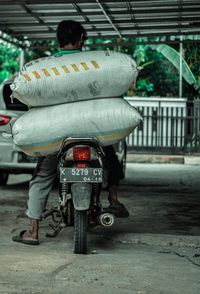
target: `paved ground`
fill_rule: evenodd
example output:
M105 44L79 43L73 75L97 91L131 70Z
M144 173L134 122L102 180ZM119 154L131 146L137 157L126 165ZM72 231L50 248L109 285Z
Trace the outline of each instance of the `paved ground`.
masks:
M56 293L79 294L91 293L126 294L136 293L141 294L200 294L200 288L200 182L199 178L200 172L200 166L196 165L170 164L136 164L128 163L127 168L127 175L120 187L120 198L130 211L131 215L128 219L117 219L115 225L111 228L107 229L100 227L90 228L88 235L88 243L89 251L87 256L74 255L72 251L73 247L73 228L64 229L56 239L49 239L44 235L51 230L48 226L50 220L46 220L42 223L40 235L41 245L34 247L15 243L11 241L11 236L21 229L26 228L27 221L24 214L28 186L27 182L28 176L14 176L10 177L8 186L0 189L1 212L0 216L1 226L0 253L0 294L8 294L52 294ZM57 192L55 188L50 197L49 205L55 204ZM104 205L106 203L106 192L103 192Z

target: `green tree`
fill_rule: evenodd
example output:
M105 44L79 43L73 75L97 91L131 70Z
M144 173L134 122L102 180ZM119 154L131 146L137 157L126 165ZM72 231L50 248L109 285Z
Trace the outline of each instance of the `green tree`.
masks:
M140 73L135 88L135 94L141 96L151 96L149 95L158 96L178 96L179 86L179 78L180 60L180 56L178 50L166 44L158 45L152 45L148 44L146 45L142 45L136 46L134 51L133 56L136 60L138 65L142 65L143 69ZM198 55L200 55L199 46L193 47L193 54L190 54L191 50L188 50L187 46L184 47L185 58L182 58L182 73L183 81L184 97L198 97L199 93L200 86L199 63ZM141 84L143 87L141 90Z
M0 43L0 83L2 83L4 79L8 78L13 75L13 74L19 70L19 61L20 49L12 45L8 44Z

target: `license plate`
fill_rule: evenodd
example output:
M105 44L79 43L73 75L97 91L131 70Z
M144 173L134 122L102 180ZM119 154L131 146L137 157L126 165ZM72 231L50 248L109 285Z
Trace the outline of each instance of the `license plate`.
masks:
M61 167L60 170L60 181L61 183L68 182L85 182L98 183L103 182L103 169L101 168L65 168Z

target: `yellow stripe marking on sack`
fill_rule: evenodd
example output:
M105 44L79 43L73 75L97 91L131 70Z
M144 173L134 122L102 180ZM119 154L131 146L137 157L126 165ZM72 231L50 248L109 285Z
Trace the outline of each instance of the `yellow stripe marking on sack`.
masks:
M75 64L71 64L71 66L75 72L79 72L79 69L77 65Z
M42 70L46 77L50 77L50 73L49 72L46 68L42 68Z
M59 77L60 73L56 67L53 67L52 70L57 77L58 75Z
M61 145L63 141L64 140L59 140L59 141L52 143L50 143L46 145L35 146L25 147L21 146L19 147L25 151L30 152L34 152L32 151L36 150L36 152L40 152L40 150L47 150L53 148L55 148ZM120 137L124 137L130 134L133 130L133 128L123 131L120 131L114 134L101 135L97 135L96 138L100 140L106 140L104 141L111 139L119 138Z
M79 63L81 64L84 69L85 70L89 70L90 69L86 63L84 62Z
M91 62L94 67L94 68L99 69L100 67L98 63L94 60L91 60Z
M38 79L39 79L41 78L40 74L36 71L34 71L32 72L34 76Z
M124 131L121 131L113 134L99 135L95 137L98 139L104 140L115 139L121 137L127 136L130 132L130 129Z
M61 145L62 144L62 140L59 140L59 141L52 143L46 144L48 145L33 146L29 147L25 147L21 146L22 149L28 152L29 151L38 150L38 152L40 152L39 150L47 150L51 148L54 148Z
M22 75L24 76L24 77L27 81L31 81L31 79L29 75L27 74Z
M68 70L67 66L63 65L65 66L61 66L65 73L70 73L69 68Z

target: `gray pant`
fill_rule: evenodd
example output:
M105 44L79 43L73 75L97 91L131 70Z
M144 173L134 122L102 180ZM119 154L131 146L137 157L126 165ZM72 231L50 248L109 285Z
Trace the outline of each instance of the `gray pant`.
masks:
M28 206L26 213L29 218L40 220L42 219L42 215L45 209L49 194L50 194L52 188L56 177L57 167L57 163L58 159L56 155L52 155L54 156L41 157L38 159L38 163L35 171L29 185L29 199L27 204Z

